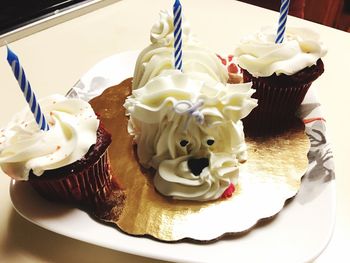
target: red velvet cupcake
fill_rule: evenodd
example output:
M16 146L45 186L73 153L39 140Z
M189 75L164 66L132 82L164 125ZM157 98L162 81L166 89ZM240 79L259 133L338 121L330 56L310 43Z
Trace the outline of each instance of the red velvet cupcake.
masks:
M259 33L245 37L235 52L239 65L242 69L244 82L252 82L253 87L256 91L253 97L258 99L258 106L243 120L245 129L248 134L259 135L263 135L280 132L286 130L297 118L296 113L313 81L317 79L324 71L324 66L321 59L326 53L326 49L320 41L318 34L308 29L298 28L287 28L285 33L284 42L280 44L275 44L275 31L268 28L265 28Z
M95 144L91 146L89 150L84 157L73 163L60 168L45 171L41 176L36 176L31 169L29 176L29 182L36 191L49 200L65 202L73 202L79 205L97 205L103 203L107 200L112 188L110 168L108 153L107 149L111 142L111 135L100 125L97 131L97 140Z
M252 82L252 88L256 90L252 97L258 99L258 105L243 121L246 132L253 135L273 133L282 131L290 127L294 123L297 118L296 113L313 81L319 77L324 72L324 66L322 61L320 58L315 65L304 69L290 76L283 74L277 75L275 73L269 77L253 77L247 70L243 70L243 82Z
M89 103L79 99L69 99L60 95L54 95L40 101L41 108L49 124L49 131L40 130L28 108L16 115L6 128L1 130L0 138L0 165L3 171L11 177L19 181L28 181L38 193L50 200L70 203L80 206L96 207L105 202L112 190L112 180L107 149L111 142L111 136L103 127Z

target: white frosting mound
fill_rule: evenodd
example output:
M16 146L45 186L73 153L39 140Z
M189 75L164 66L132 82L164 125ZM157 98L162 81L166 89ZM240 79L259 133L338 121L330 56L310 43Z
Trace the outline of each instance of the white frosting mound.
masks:
M76 99L69 99L61 95L53 95L39 101L41 108L50 127L49 131L44 131L40 130L34 119L33 115L28 107L16 115L5 129L1 130L0 139L0 165L4 172L16 180L27 180L31 169L35 175L40 176L44 171L65 166L82 158L88 151L91 145L96 144L96 133L98 128L99 122L90 104L82 100Z
M158 174L155 176L154 181L155 186L158 191L167 196L171 196L180 200L190 200L201 201L214 200L220 198L226 189L232 184L236 185L239 171L237 162L238 161L228 154L222 153L215 154L211 154L209 159L210 161L209 165L203 169L199 176L193 174L188 167L189 156L185 156L172 160L167 160L161 163Z
M238 172L238 161L246 160L246 147L241 119L248 115L257 104L250 96L255 92L251 88L251 83L239 84L223 84L219 82L207 81L208 75L200 73L184 73L174 70L165 70L162 74L148 82L145 86L135 90L126 100L124 105L129 116L129 133L133 135L137 146L137 153L140 164L147 168L151 167L157 170L154 180L155 188L164 195L179 199L205 201L219 198L231 183L236 183Z
M317 60L322 57L327 53L327 50L323 43L319 40L319 35L315 32L309 29L303 28L286 28L284 40L282 44L275 44L276 31L269 27L270 28L263 28L260 32L247 36L242 39L240 44L235 51L235 56L240 67L245 69L251 74L256 77L266 77L271 76L274 72L278 75L282 74L291 75L305 68L316 64Z
M143 86L153 78L159 75L163 71L169 69L174 69L174 35L173 16L165 11L161 11L159 21L152 26L150 37L152 43L141 52L137 60L133 80L133 90ZM215 80L226 83L228 79L228 72L214 52L211 51L200 43L191 33L187 22L183 20L182 27L182 41L183 63L183 73L196 72L206 73Z

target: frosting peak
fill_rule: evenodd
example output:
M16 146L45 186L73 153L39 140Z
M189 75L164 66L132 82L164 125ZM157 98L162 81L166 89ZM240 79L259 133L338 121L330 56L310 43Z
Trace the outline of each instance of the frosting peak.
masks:
M173 16L168 13L170 12L163 10L161 10L159 16L159 20L152 26L150 35L150 39L152 44L157 44L165 46L173 45L174 41L174 36ZM190 35L190 28L188 23L184 18L182 25L182 37L186 42L191 36L193 39L191 40L195 41L195 39Z
M150 36L151 40L151 44L142 51L137 60L133 80L133 90L143 86L153 78L159 75L165 70L174 69L174 46L173 48L174 38L173 34L174 30L173 21L173 16L165 11L161 11L159 20L152 27ZM228 75L227 71L216 54L204 46L191 34L189 26L185 19L183 20L182 27L182 41L183 63L183 69L184 73L198 72L207 74L212 79L219 82L226 83L228 79Z

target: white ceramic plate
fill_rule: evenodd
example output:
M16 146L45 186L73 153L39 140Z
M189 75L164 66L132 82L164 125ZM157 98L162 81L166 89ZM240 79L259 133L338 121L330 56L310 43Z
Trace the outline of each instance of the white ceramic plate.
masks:
M311 136L310 167L308 173L304 176L301 188L296 197L287 203L283 210L274 218L258 225L248 232L233 238L226 238L211 244L194 244L189 242L171 243L160 242L144 237L135 237L124 234L115 228L98 223L87 214L81 210L49 202L39 196L26 184L11 181L10 192L13 204L18 213L28 220L44 228L63 235L93 244L128 253L171 261L212 262L230 261L245 262L304 262L313 260L323 251L330 239L334 225L335 211L335 184L332 157L324 136L324 126L322 121L317 120L307 124L307 131ZM69 93L88 99L86 93L90 96L96 96L106 88L132 76L135 63L138 52L127 52L117 54L102 61L87 72ZM303 116L311 118L320 116L319 109L311 90L306 99L302 108ZM214 225L221 222L213 222Z

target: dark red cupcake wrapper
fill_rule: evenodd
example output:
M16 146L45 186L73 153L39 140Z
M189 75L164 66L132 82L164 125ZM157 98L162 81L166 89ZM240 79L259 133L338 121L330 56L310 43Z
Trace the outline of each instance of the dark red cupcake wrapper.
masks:
M63 174L58 178L51 180L29 180L29 182L37 192L49 200L62 202L75 203L80 206L94 206L105 202L111 192L113 185L111 179L112 179L109 162L108 151L106 150L95 163L92 163L79 173L71 173L68 175Z
M258 106L245 118L243 120L245 132L249 134L256 135L271 133L276 133L285 130L292 124L297 117L295 115L305 96L312 82L297 85L295 83L290 86L283 85L283 87L270 85L266 79L261 80L258 78L252 77L245 69L243 72L244 82L252 81L253 85L252 87L256 90L252 97L258 99Z

